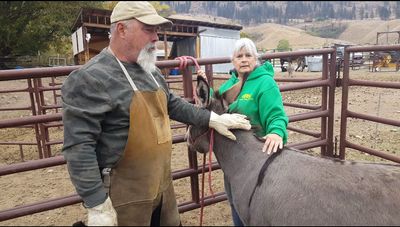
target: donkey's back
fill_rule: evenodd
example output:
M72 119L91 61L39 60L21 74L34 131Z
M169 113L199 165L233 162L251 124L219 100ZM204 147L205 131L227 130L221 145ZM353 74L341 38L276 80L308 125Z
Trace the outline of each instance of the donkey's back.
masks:
M245 150L233 149L223 151L221 147L229 148L229 146L216 146L220 149L215 151L222 168L229 178L232 186L233 201L240 216L247 225L400 225L400 165L344 161L334 159L317 157L294 149L286 148L280 153L275 156L271 162L265 164L269 157L264 154L260 150L249 147ZM235 152L254 157L246 159L254 161L246 163L253 169L251 175L241 173L236 175L232 175L226 172L232 169L223 164L222 155L217 153L229 153L233 156ZM243 139L248 140L248 133L241 132L237 134L238 141ZM259 153L267 157L262 158ZM243 138L240 134L246 135Z

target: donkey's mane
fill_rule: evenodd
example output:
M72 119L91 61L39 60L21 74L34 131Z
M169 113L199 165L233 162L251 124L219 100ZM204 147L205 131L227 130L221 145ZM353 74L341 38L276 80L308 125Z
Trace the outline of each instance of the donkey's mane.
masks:
M280 154L281 154L283 149L278 149L277 151L273 153L267 158L265 162L261 168L259 173L258 175L257 184L255 185L250 197L248 205L250 206L254 193L257 187L258 187L262 184L265 174L266 171L272 161Z

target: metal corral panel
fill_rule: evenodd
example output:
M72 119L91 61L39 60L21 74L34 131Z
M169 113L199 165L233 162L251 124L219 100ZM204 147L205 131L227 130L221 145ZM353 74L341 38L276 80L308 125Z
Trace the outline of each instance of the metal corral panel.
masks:
M235 42L240 38L240 30L233 30L216 28L208 27L202 27L200 26L198 30L200 31L200 58L217 57L231 57ZM214 65L213 70L216 73L228 73L234 66L230 63L226 64L222 64Z

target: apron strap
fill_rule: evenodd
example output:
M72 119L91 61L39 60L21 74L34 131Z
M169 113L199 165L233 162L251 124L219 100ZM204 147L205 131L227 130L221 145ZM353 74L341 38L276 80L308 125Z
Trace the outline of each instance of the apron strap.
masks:
M110 52L115 58L119 64L131 86L134 91L138 91L138 90L132 79L127 71L125 67L121 62L115 55L110 47L108 47L108 49ZM151 77L154 81L156 83L157 87L160 87L159 83L156 80L152 74L153 73L149 73Z

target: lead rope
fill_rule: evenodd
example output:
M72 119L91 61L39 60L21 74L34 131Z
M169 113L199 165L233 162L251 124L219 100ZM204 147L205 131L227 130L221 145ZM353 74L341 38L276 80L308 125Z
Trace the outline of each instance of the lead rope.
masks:
M209 181L209 189L211 194L214 199L215 197L214 193L212 189L211 178L211 174L212 168L211 164L213 148L214 134L214 129L211 129L210 136L209 153L209 179L208 177Z
M195 66L195 67L197 71L201 69L197 61L194 57L190 56L179 56L181 57L176 57L175 60L179 60L180 62L179 68L178 69L182 70L187 67L187 63L188 59L192 60L194 62ZM199 98L198 100L197 95L194 88L193 90L192 88L193 92L193 97L195 100L195 104L197 104L198 106Z
M211 176L211 170L212 172L211 164L213 147L214 135L213 137L214 131L214 129L210 129L210 134L209 153L209 157L208 170L209 168L208 176L208 180L210 192L213 198L216 198L212 189ZM205 167L206 153L204 153L203 156L202 176L202 184L201 189L202 187L202 192L200 216L200 226L202 226L203 217L204 201L204 183Z
M210 134L209 155L209 160L208 167L209 171L208 176L208 180L210 192L213 198L216 198L212 189L211 178L211 174L212 166L211 168L212 157L214 133L215 132L212 128ZM206 157L206 153L204 153L203 158L202 174L201 199L200 204L201 202L200 221L200 226L202 226L203 217L204 201L204 177L205 173ZM194 57L190 56L179 56L181 57L176 57L175 60L179 60L180 62L179 69L182 70L187 67L187 60L189 59L193 61L196 67L196 71L201 69L197 61ZM193 96L195 100L195 104L199 105L199 100L195 91L195 89L191 89L193 90Z

